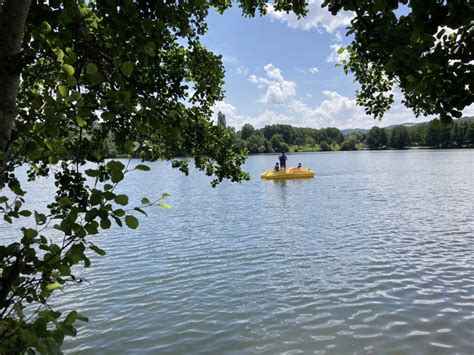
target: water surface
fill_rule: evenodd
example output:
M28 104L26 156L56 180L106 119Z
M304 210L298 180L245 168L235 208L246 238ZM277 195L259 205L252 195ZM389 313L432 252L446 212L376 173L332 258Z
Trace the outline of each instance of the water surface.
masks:
M65 341L64 351L83 354L150 353L316 353L320 354L385 353L474 353L474 151L470 150L343 152L289 155L288 167L301 162L317 171L313 180L262 181L258 177L261 171L274 165L277 156L251 156L245 167L254 179L241 185L225 182L213 190L209 185L210 179L194 171L188 178L162 162L154 164L151 172L133 173L120 188L137 200L144 196L155 197L166 191L173 209L154 208L137 231L116 228L94 240L109 253L106 257L95 257L93 267L81 273L89 283L67 289L56 301L60 309L76 308L91 319L76 337ZM49 199L51 181L29 187L38 203Z

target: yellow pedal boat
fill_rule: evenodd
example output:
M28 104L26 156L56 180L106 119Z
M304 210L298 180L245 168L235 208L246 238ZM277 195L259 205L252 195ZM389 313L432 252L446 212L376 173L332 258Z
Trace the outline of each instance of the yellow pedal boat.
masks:
M309 168L288 168L290 169L277 171L273 170L268 170L262 173L261 176L262 179L286 179L309 178L314 178L315 173Z

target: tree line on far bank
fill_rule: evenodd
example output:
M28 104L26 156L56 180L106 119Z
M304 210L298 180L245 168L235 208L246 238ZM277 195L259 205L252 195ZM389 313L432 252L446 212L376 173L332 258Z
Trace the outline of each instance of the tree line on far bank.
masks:
M231 127L226 127L233 138L233 149L237 152L246 150L250 153L271 153L285 151L285 152L354 150L369 149L402 149L410 147L447 148L465 148L474 147L474 118L465 118L446 124L436 119L429 122L408 126L401 125L385 128L373 127L367 131L353 131L345 135L342 131L334 127L318 129L312 128L303 128L280 124L270 125L257 129L250 124L245 124L239 132ZM218 125L226 126L224 114L218 113Z

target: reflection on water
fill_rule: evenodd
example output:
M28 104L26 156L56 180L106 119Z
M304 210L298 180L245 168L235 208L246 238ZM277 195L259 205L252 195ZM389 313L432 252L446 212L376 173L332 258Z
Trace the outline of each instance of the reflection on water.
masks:
M145 195L171 194L172 210L155 209L138 231L114 229L94 241L109 252L105 258L94 257L94 268L82 271L89 284L69 289L55 301L61 309L75 307L91 319L75 339L66 340L65 351L76 353L231 353L417 353L473 353L474 325L474 220L474 192L472 186L474 151L444 151L358 152L289 155L288 165L301 161L316 171L316 179L263 181L258 178L260 172L273 166L274 156L256 156L249 159L246 168L255 178L243 185L224 183L215 189L209 188L209 178L196 173L187 178L172 170L164 163L157 163L151 173L137 173L120 188L138 200ZM38 201L47 200L47 184L31 186Z

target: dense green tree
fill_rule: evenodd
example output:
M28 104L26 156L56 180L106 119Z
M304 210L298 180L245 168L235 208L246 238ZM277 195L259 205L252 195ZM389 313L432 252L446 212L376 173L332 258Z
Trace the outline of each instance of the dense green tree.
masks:
M371 128L367 134L366 142L368 147L371 149L376 149L380 147L381 146L380 139L380 128L376 126L375 126Z
M221 112L219 110L217 118L217 122L218 126L220 126L224 128L226 128L226 120L225 115Z
M278 133L276 133L271 137L270 142L270 143L274 151L279 152L283 151L282 150L282 145L285 143L282 135Z
M348 136L342 143L340 147L340 150L344 151L351 150L356 150L356 147L357 141L356 137L352 135L353 136Z
M459 134L459 126L458 124L454 124L451 126L450 135L450 145L453 146L457 147L462 146L462 140L460 145L458 142L460 142L458 138Z
M48 301L51 294L65 285L77 282L73 272L78 264L89 267L89 252L104 253L89 237L111 227L112 223L134 229L138 227L137 214L146 214L144 208L158 204L168 207L159 197L153 200L143 198L140 207L128 206L128 196L117 193L116 187L131 170L150 170L145 164L129 166L117 160L106 161L108 149L104 141L111 137L118 151L141 157L146 160L172 159L181 151L191 153L197 168L214 177L213 185L226 178L236 182L248 177L239 169L245 158L233 152L231 133L211 121L212 107L223 95L222 87L224 76L222 58L207 50L199 40L208 28L205 19L211 6L221 12L231 5L231 1L149 1L111 0L97 1L75 0L0 0L0 214L8 224L19 218L32 220L17 224L26 226L9 238L13 242L0 246L0 354L27 352L58 353L64 337L76 334L75 321L84 319L75 310L64 316L51 308ZM37 212L25 208L28 196L16 175L16 167L27 164L29 180L54 175L57 192L52 202ZM266 1L237 1L243 13L248 16L266 12ZM273 3L277 9L304 14L306 2L286 0ZM174 160L172 165L187 173L187 160ZM54 237L47 234L50 224L55 230ZM84 171L86 161L97 164Z
M308 137L305 137L304 131L301 129L296 129L298 130L293 130L293 140L295 145L300 145L300 146L305 144L305 139Z
M473 146L474 144L474 122L470 122L465 132L464 140L464 144L468 146Z
M289 152L289 145L286 143L284 142L280 144L280 148L279 151L282 152Z
M386 132L387 131L383 128L381 128L379 132L379 139L380 147L387 147L388 145L388 138Z
M316 145L316 142L314 138L310 136L309 136L307 137L306 137L305 141L305 145L312 147Z
M246 124L242 127L241 131L241 135L242 139L246 140L247 139L255 132L255 128L250 124Z
M354 11L355 17L348 28L348 33L353 39L348 49L349 59L344 65L345 71L353 73L356 79L361 85L361 90L356 93L357 103L365 107L366 113L381 118L393 103L392 87L396 84L402 91L405 105L413 110L416 115L438 114L441 119L449 120L453 117L461 117L461 111L474 102L473 75L474 41L472 27L472 21L474 17L474 7L470 1L406 0L378 0L374 1L356 0L325 0L322 5L335 14L343 10Z
M451 146L452 145L451 138L451 129L453 125L452 123L441 123L438 134L439 134L439 146L442 148L447 148Z
M389 143L392 148L400 149L404 148L409 145L409 136L407 130L407 128L403 126L396 126L391 130L390 134Z
M334 127L330 127L330 128L323 129L321 130L323 134L324 138L323 140L325 140L330 144L335 143L339 144L343 142L344 138L343 134L340 130Z
M264 153L266 148L266 140L264 136L259 132L255 132L248 138L247 143L247 148L250 153Z
M320 145L320 149L323 151L331 151L331 146L325 141L321 141L319 145Z
M232 139L232 148L235 153L242 153L246 151L247 147L246 141L241 138L240 135L241 134L233 134Z
M424 145L432 147L436 147L439 146L439 137L438 133L440 125L440 121L436 119L428 123L425 130L424 141Z

